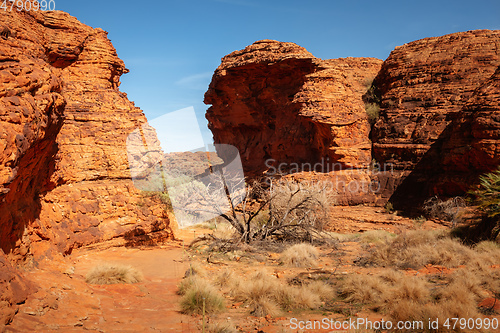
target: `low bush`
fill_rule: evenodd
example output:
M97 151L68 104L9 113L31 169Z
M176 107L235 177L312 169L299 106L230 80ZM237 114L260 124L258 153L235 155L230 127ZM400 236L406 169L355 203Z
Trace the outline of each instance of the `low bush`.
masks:
M365 110L368 116L368 119L371 124L374 124L379 117L380 111L380 107L378 104L372 103L366 103L365 106Z
M462 221L464 214L466 205L466 201L461 197L455 197L444 201L435 196L429 199L424 202L424 210L429 217L443 220L452 222L453 226L455 226Z
M480 219L478 223L474 223L470 226L467 226L462 232L462 237L469 241L493 240L500 243L500 168L493 172L485 174L480 177L480 184L478 189L470 192L471 195L475 198L475 202L478 206L478 215Z
M500 216L500 168L496 170L496 171L482 175L480 178L480 187L476 191L472 192L476 199L479 206L484 213L489 217L494 218Z

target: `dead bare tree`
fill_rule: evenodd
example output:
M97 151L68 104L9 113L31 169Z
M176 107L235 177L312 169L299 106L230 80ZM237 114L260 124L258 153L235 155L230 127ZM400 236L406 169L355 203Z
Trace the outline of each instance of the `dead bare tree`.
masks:
M328 216L328 208L332 203L321 184L303 184L291 180L283 179L265 182L261 181L254 181L250 184L245 184L244 179L236 175L225 174L214 172L206 183L203 190L193 182L191 190L186 191L179 200L172 200L175 209L174 201L178 201L177 208L192 216L200 215L211 216L220 216L230 224L236 231L238 235L238 242L249 243L256 240L264 240L269 238L286 239L308 240L321 230ZM266 212L266 219L260 223L254 223L259 216Z

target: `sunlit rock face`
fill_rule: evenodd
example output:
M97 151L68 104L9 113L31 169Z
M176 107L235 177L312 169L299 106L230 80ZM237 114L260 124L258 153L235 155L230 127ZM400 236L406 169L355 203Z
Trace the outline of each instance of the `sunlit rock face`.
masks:
M285 43L269 40L263 40L225 56L215 72L208 91L205 95L205 104L212 104L206 115L216 143L230 143L240 150L245 170L250 173L261 172L273 165L299 163L317 163L325 159L344 168L365 168L371 161L370 127L365 111L362 96L379 69L382 61L371 58L354 58L323 60L317 58L303 48L293 43Z
M338 202L346 204L363 203L382 203L391 198L409 202L412 197L427 197L434 194L453 195L466 192L466 187L477 181L479 173L490 170L498 165L498 144L495 125L498 100L496 83L498 79L497 69L500 64L500 31L478 30L419 40L397 47L385 61L368 58L354 58L323 60L316 58L297 44L263 40L225 56L213 76L209 89L205 95L205 104L211 104L206 115L216 143L232 144L240 150L246 173L251 176L281 171L294 173L298 178L320 178L335 183L358 183L350 189L345 187L337 188ZM379 118L370 126L363 102L377 103L380 109ZM356 187L374 182L378 184L376 193L357 191ZM318 163L324 167L311 172L302 166L313 166ZM369 167L371 163L383 169Z
M112 239L133 233L140 229L140 233L163 233L162 238L172 237L169 221L160 203L144 197L131 181L126 146L127 135L146 121L144 114L118 90L120 76L127 71L104 30L88 27L64 12L22 12L1 10L0 15L0 30L5 31L0 39L0 248L11 257L20 259L27 256L43 256L51 252L70 253L73 248ZM154 131L145 135L155 136Z

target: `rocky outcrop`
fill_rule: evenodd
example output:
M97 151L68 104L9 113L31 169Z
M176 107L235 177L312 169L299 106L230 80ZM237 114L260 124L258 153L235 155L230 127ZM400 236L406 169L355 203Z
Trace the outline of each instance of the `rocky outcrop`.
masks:
M451 34L440 37L426 38L397 47L384 63L374 82L376 89L375 98L380 104L380 117L374 126L372 134L374 158L380 162L393 164L396 169L414 169L421 159L438 139L449 124L454 114L459 112L473 95L475 90L491 77L500 63L500 31L478 30ZM428 168L434 168L439 159L439 152L434 163L428 164Z
M468 190L471 184L476 182L479 175L496 169L500 164L500 66L495 73L475 91L472 97L459 113L455 114L443 137L442 150L442 172L436 181L436 191L441 192L446 189L449 194L459 194Z
M371 58L354 58L323 60L316 58L303 48L292 43L285 43L269 40L263 40L225 56L214 74L209 89L205 95L205 104L212 104L206 115L216 143L232 144L239 149L246 173L257 173L282 166L281 170L286 173L298 165L319 163L333 165L337 168L363 169L371 162L371 144L369 138L370 127L361 97L378 71L382 61Z
M71 252L75 247L111 240L116 244L135 245L145 241L149 244L166 240L173 237L169 219L160 200L144 196L133 184L128 164L126 143L129 133L147 122L143 113L118 90L120 74L128 72L103 30L88 27L64 12L22 12L1 10L0 15L0 155L0 270L0 324L10 321L15 311L15 305L25 300L28 290L21 277L6 259L4 251L11 262L25 261L27 265L37 265L43 258Z
M12 266L4 254L2 250L0 250L0 331L3 331L2 328L11 322L18 310L18 305L24 302L27 298L30 291L30 286L26 284L24 280Z
M478 174L490 170L498 165L498 140L496 132L497 82L499 74L494 74L500 64L500 31L478 30L419 40L397 47L379 69L380 60L365 58L354 58L327 60L317 59L303 48L291 43L282 43L268 40L260 41L226 56L215 72L210 87L205 96L205 103L212 104L206 115L216 143L230 143L240 150L246 174L277 173L281 165L281 171L294 173L301 179L319 178L342 186L336 189L341 203L384 203L383 198L415 203L412 199L436 194L453 195L461 193L478 178ZM362 100L380 106L380 114L371 131ZM375 181L376 195L366 195L343 185L371 186ZM369 79L377 74L369 90ZM299 174L310 169L314 173ZM370 161L377 162L369 168Z
M483 103L493 103L496 97L488 91L484 94L483 100L477 99L478 89L485 84L489 88L493 82L487 83L500 65L500 31L478 30L419 40L396 48L384 63L380 72L374 80L375 93L368 97L380 103L380 117L374 126L372 133L374 159L381 163L393 165L395 172L403 181L394 194L392 200L400 206L418 206L418 201L433 195L453 196L463 194L473 183L477 182L479 174L495 165L494 159L487 157L495 140L491 137L485 141L488 131L480 123L494 123L493 119L485 120L494 113L479 113L476 121L472 115L471 109L481 109ZM493 101L486 102L485 98Z
M12 259L47 255L55 249L62 253L69 253L73 248L137 233L142 234L152 233L163 240L172 236L169 220L160 202L148 197L144 197L131 181L125 141L129 133L146 122L143 113L118 90L120 76L127 71L108 38L105 30L88 27L64 12L34 12L0 11L2 29L10 33L2 34L0 48L0 201L0 246Z

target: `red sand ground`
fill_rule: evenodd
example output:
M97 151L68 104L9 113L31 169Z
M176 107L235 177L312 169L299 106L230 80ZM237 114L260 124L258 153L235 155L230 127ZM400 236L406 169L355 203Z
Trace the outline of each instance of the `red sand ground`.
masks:
M340 250L322 249L322 256L316 269L287 268L278 265L278 255L273 253L253 258L248 257L225 261L225 265L209 264L204 256L192 251L188 254L183 248L183 244L189 244L195 236L211 232L207 229L177 231L179 241L148 248L128 248L120 247L79 249L63 260L41 262L36 269L25 273L41 287L21 308L11 325L7 327L6 332L137 332L201 332L201 316L181 315L179 305L180 296L176 295L177 286L183 277L190 261L199 261L211 275L222 268L229 267L239 272L252 272L259 268L264 267L281 279L289 279L299 274L306 278L315 274L348 274L353 272L371 274L377 271L373 268L364 268L353 265L353 261L359 254L360 244L356 242L344 242ZM381 315L361 311L348 305L335 314L312 311L298 313L290 312L279 318L266 317L262 318L250 316L248 307L241 303L235 303L228 299L226 312L209 318L213 322L230 322L242 332L299 332L290 328L290 318L294 317L300 320L320 320L326 317L342 321L351 316L379 320ZM398 233L405 229L423 228L427 229L444 228L444 224L430 221L420 222L385 213L382 208L360 207L336 207L332 215L331 229L346 232L354 232L375 229L382 229ZM145 281L131 285L87 285L84 277L89 269L104 262L128 264L143 272ZM419 271L408 271L408 274L447 274L452 271L445 267L437 266L427 266ZM490 307L494 299L485 299L483 306ZM314 332L329 332L332 330L314 330Z

